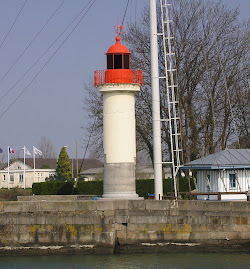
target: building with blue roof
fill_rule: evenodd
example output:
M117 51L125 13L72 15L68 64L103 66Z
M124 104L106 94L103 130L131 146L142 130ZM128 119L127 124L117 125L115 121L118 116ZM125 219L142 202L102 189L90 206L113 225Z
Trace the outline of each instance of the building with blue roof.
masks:
M198 193L206 193L219 192L223 193L230 192L230 194L221 195L221 200L246 200L247 198L245 194L237 194L235 193L242 192L247 192L250 187L250 149L226 149L222 151L196 160L195 160L184 165L181 169L188 169L196 172L197 183ZM219 195L199 195L196 199L207 200L217 200ZM235 194L231 194L234 192Z

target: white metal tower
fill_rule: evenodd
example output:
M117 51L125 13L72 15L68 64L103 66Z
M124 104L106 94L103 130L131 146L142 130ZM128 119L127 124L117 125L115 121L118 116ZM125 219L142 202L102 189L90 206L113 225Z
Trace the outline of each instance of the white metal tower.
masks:
M164 55L164 74L160 77L158 72L152 70L153 68L159 70L159 66L156 66L156 64L151 63L152 77L153 115L154 146L159 144L159 136L161 140L161 131L159 132L158 128L154 128L154 124L158 126L160 121L164 122L168 125L170 144L170 160L166 162L161 162L161 168L163 164L171 164L172 171L172 175L174 182L174 186L175 198L177 198L177 184L176 179L181 163L181 147L180 118L178 96L176 62L173 42L174 40L171 31L169 8L172 5L166 0L160 0L160 14L161 30L155 36L155 25L157 21L157 17L153 18L154 14L156 17L156 11L152 13L151 9L156 10L156 0L151 0L150 3L151 48L154 52L154 55L151 50L151 62L153 59L153 55L157 56L157 64L159 55L158 51L155 47L155 39L152 43L152 38L157 39L157 36L160 36L162 40L162 44ZM158 111L154 107L160 108L160 99L155 99L156 94L153 92L158 90L154 88L154 81L158 80L158 84L160 79L164 81L164 86L161 90L161 95L158 86L159 96L163 97L163 92L165 91L166 100L164 100L167 108L167 119L160 119L160 113L154 113ZM161 169L158 164L154 164L155 170L155 182L162 182L162 173L159 179L159 170L157 173L156 169ZM154 148L154 156L161 156L156 159L162 159L161 147L160 148L160 154L157 148ZM155 183L159 188L160 184ZM156 188L155 189L155 195L157 195ZM154 120L154 116L158 118ZM158 133L154 130L157 129ZM158 79L156 76L158 73Z

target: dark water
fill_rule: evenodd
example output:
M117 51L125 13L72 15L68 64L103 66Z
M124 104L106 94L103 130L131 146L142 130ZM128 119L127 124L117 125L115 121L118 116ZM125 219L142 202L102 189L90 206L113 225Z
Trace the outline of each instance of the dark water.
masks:
M54 256L34 256L20 257L16 256L10 257L0 257L0 268L3 269L7 268L20 269L65 269L105 268L110 268L114 269L119 268L125 269L150 268L171 268L175 269L184 268L184 269L191 268L200 268L204 269L209 268L221 268L219 269L228 268L250 268L250 254L242 253L195 253L175 254L171 253L165 254L137 254L103 255L98 255Z

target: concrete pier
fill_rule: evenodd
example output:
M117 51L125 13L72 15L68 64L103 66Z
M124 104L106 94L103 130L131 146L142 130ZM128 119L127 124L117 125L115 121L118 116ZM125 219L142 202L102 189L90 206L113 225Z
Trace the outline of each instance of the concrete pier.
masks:
M231 202L179 201L129 200L99 201L89 201L72 199L68 196L67 200L60 199L52 201L37 200L10 202L0 202L0 255L19 254L30 254L35 255L57 253L98 253L170 251L174 249L179 251L208 250L224 250L250 251L250 202Z

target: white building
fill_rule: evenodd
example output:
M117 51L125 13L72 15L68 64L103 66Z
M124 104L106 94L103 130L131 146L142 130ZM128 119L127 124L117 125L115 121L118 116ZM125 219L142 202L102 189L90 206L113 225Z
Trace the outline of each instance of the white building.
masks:
M250 187L250 149L227 149L220 152L201 158L186 164L181 169L188 169L197 171L197 183L198 193L213 193L219 192L224 193L228 192L230 194L221 194L221 200L246 200L247 198L245 194L232 194L239 192L247 192ZM218 200L218 195L199 195L196 199L205 200Z
M103 180L104 168L105 167L94 167L96 168L92 168L82 171L80 174L80 178L83 178L84 181L90 181Z
M13 187L24 188L31 188L33 183L45 182L46 178L54 177L55 173L56 173L57 161L56 159L50 159L36 158L35 163L36 161L35 168L35 174L34 171L34 162L33 158L26 158L25 165L25 170L24 167L24 163L23 159L18 159L10 160L9 173L8 172L8 164L0 164L0 188L15 188ZM81 172L85 170L94 168L97 169L103 166L103 163L97 160L93 159L84 159L84 162L82 164L82 160L78 160L78 165L81 169ZM73 167L75 171L76 159L71 159L70 167ZM8 173L10 175L10 179L8 182Z
M142 165L137 165L136 168L136 179L154 179L154 170L153 166L149 165L145 166L147 165L141 166ZM163 167L162 173L163 171L163 177L166 178L172 178L171 166L170 168L169 164L167 167Z
M24 167L24 163L20 160L15 160L10 163L9 169L8 170L8 165L6 164L1 167L0 174L0 188L16 188L14 187L23 188L31 188L33 183L36 182L45 182L45 179L55 175L56 170L54 169L35 169L35 173L33 168L29 165L27 164L26 163Z

